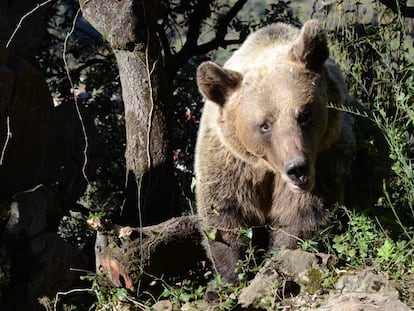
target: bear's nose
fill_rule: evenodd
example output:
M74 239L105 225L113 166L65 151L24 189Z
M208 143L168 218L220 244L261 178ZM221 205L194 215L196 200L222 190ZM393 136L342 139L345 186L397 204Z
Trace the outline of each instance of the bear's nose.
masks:
M288 177L294 182L298 184L304 183L307 182L309 171L309 165L307 159L304 157L298 157L300 158L296 158L286 161L284 165L284 170Z

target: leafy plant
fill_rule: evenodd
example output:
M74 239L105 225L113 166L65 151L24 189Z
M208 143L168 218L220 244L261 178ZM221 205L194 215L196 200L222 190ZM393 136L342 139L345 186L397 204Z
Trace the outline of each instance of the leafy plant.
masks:
M162 298L167 298L175 305L181 305L190 301L193 301L201 299L204 297L205 287L199 285L197 286L190 280L185 279L174 286L171 286L165 283L164 285L164 290L161 295Z
M347 230L343 234L337 235L333 238L333 247L338 253L341 259L343 259L349 264L354 267L357 267L363 265L371 265L372 261L375 256L375 245L381 242L381 238L372 220L366 216L350 212L345 210L349 218Z
M83 280L91 282L91 288L88 290L95 294L96 299L95 303L91 306L90 306L89 310L93 310L106 311L116 310L120 308L124 302L128 302L128 305L134 306L138 309L143 309L144 305L135 300L125 288L120 287L116 287L110 286L104 278L104 275L91 273L84 276L81 276L81 280Z
M401 278L404 274L413 273L413 242L400 239L396 241L393 240L375 224L373 220L368 217L345 209L345 213L349 218L347 230L341 234L336 235L333 239L333 247L337 252L339 257L345 261L350 266L354 268L366 266L372 266L378 271L383 271L388 273L394 278Z

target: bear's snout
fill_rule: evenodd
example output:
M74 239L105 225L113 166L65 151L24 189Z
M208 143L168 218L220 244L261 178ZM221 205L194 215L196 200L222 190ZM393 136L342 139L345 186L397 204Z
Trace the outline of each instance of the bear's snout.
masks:
M310 191L313 187L313 178L311 175L311 168L308 159L305 157L298 157L291 159L287 160L284 164L284 172L289 179L288 184L292 190L297 191Z

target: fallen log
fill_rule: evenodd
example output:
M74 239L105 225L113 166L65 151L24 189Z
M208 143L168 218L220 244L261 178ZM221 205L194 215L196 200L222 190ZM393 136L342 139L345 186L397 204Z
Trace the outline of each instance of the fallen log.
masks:
M201 245L201 236L199 230L199 220L197 216L183 216L170 219L159 224L140 228L123 227L102 218L96 217L89 219L87 224L97 231L95 247L96 271L105 273L107 278L113 286L124 287L132 292L136 290L138 282L142 281L143 275L159 277L168 274L184 274L193 268L196 268L199 263L206 260L204 251Z

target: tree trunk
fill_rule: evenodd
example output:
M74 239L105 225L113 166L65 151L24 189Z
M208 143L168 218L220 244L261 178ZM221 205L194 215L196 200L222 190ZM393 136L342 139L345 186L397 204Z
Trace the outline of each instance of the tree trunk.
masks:
M125 154L127 170L127 201L122 212L120 223L127 223L131 225L139 225L156 223L171 217L173 213L173 174L171 153L168 147L167 127L168 113L166 102L170 91L165 81L160 46L156 32L156 14L159 2L154 0L136 1L130 0L120 1L90 0L92 1L79 0L84 17L99 31L106 36L113 49L118 63L124 101L127 145Z

